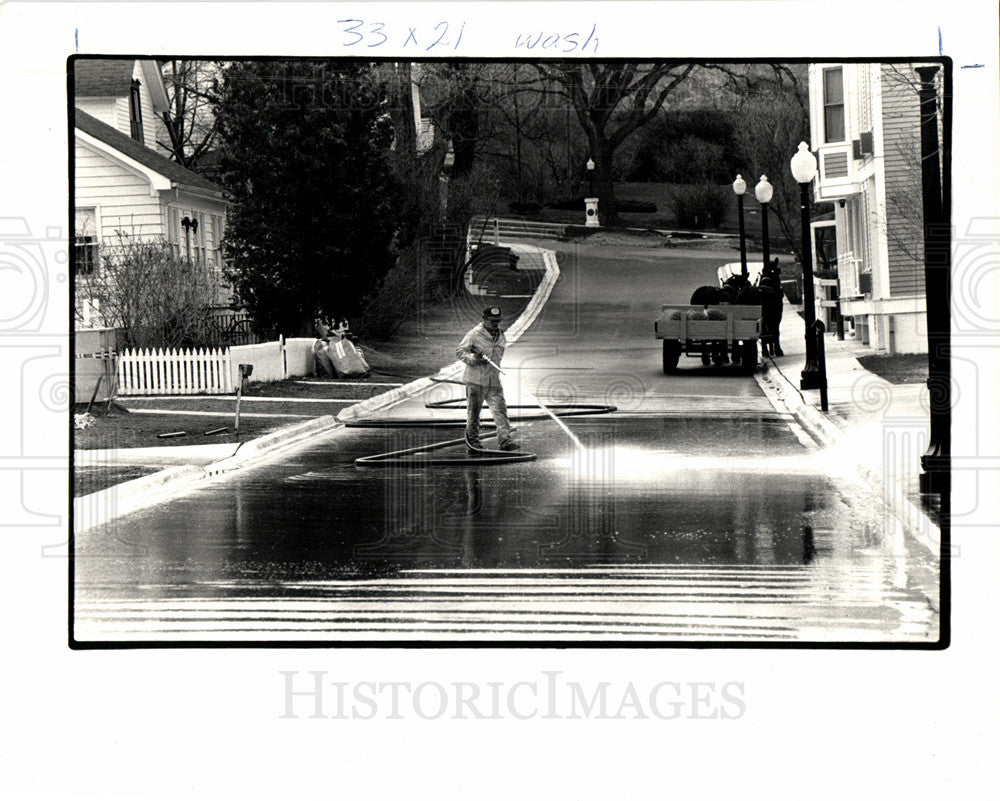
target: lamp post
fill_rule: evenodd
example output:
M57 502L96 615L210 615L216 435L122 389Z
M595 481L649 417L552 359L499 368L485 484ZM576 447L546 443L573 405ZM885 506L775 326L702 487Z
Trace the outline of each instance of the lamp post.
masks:
M800 142L798 150L790 162L792 175L800 187L801 233L801 250L803 285L803 313L806 329L805 343L806 349L806 364L801 373L800 388L805 389L825 389L825 371L818 359L816 337L820 335L815 331L815 297L813 279L810 219L810 199L811 185L817 170L816 158L809 150L806 142Z
M589 186L590 194L585 200L585 206L586 212L585 223L587 227L598 227L600 224L598 210L599 201L594 195L594 187L593 176L596 165L592 158L587 161L586 165L589 181Z
M769 243L768 220L767 208L773 196L773 187L769 182L766 175L762 175L760 180L754 190L756 198L760 204L762 209L761 218L763 259L765 266L769 263L770 258Z
M747 184L739 173L732 185L733 190L737 197L738 203L738 218L741 264L741 273L745 279L748 275L744 221L743 197L747 188Z
M936 77L939 66L916 67L920 82L922 208L928 356L928 384L930 403L930 420L929 443L920 460L922 471L919 478L920 493L940 495L941 513L946 517L950 512L950 486L951 482L950 435L952 393L951 384L950 311L950 195L946 195L942 187L940 170L943 149L946 158L951 149L946 125L943 142L939 141ZM947 116L949 97L945 90L944 101Z

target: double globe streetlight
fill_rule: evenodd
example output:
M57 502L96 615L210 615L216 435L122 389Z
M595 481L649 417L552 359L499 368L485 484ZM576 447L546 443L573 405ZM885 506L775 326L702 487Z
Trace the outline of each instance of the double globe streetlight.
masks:
M773 196L773 187L769 182L766 175L762 175L760 180L753 190L762 210L761 223L763 254L763 259L766 266L770 256L767 207ZM740 173L732 184L732 188L737 197L738 203L738 217L741 261L741 272L744 278L748 277L748 271L744 217L744 198L747 188L746 182Z

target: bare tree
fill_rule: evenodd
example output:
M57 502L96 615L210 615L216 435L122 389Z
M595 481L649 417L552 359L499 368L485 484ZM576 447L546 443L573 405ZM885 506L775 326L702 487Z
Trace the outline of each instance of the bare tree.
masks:
M761 175L767 175L775 190L769 206L769 213L776 222L784 244L801 261L801 236L800 191L790 172L790 161L800 141L809 141L808 94L803 65L799 67L777 64L734 67L714 64L712 68L725 77L727 84L732 88L736 101L734 109L738 122L734 130L738 154L744 165L743 175L752 189Z
M190 169L196 170L215 145L217 126L212 104L213 91L219 74L219 65L213 62L186 60L170 60L163 65L163 75L168 97L168 109L160 115L166 131L166 141L158 140L157 144L166 150L176 162Z
M558 91L571 105L587 139L595 166L594 173L595 192L600 199L601 216L608 222L617 218L614 188L613 163L616 150L632 134L653 119L670 96L695 70L695 64L589 63L565 62L535 65L539 73L558 87Z

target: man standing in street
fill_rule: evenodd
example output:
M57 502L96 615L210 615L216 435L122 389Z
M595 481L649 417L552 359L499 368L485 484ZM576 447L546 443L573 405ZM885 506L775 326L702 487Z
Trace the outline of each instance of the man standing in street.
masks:
M465 439L470 453L477 453L483 449L480 443L480 413L484 401L489 405L498 434L498 446L501 451L516 451L520 447L512 441L505 399L498 368L506 346L506 339L499 326L502 317L500 307L489 307L483 310L483 321L467 333L456 350L457 357L466 364L463 380L466 385L467 403L467 425Z

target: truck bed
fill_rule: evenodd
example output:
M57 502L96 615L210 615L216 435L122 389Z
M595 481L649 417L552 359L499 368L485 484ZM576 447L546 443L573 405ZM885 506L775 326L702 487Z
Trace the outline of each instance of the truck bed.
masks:
M671 339L683 341L706 341L710 340L743 341L755 340L760 337L761 317L761 306L741 305L693 306L687 305L662 305L662 314L654 323L655 336L659 339ZM701 316L707 310L715 319L705 318ZM698 315L692 320L688 315L693 312ZM679 312L679 319L672 319L675 312Z

